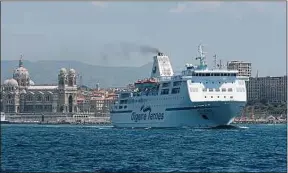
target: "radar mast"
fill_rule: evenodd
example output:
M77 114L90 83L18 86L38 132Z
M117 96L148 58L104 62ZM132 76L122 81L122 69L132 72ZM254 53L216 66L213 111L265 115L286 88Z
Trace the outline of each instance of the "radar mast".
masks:
M200 66L199 64L198 69L206 69L207 67L206 63L205 62L205 57L206 59L205 54L207 52L203 52L203 48L201 47L203 47L201 43L198 47L198 51L200 55L199 57L196 57L196 60L200 60Z

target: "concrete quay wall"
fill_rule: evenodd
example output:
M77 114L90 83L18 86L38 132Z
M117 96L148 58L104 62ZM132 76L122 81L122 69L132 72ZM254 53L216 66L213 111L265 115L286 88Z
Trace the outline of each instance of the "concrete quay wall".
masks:
M11 123L43 123L54 124L52 123L61 124L81 124L85 123L90 124L110 124L110 117L95 117L94 114L6 114L6 120L7 120Z

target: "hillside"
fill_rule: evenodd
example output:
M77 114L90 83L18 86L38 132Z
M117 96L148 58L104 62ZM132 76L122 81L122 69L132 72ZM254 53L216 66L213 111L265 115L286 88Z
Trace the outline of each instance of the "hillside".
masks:
M67 68L73 68L82 75L82 80L84 85L91 87L95 87L96 83L100 83L100 87L118 87L125 86L129 83L131 83L138 79L150 76L150 71L153 63L149 63L140 67L107 67L87 64L75 61L61 61L47 60L45 61L40 61L34 62L28 61L24 61L24 67L28 69L31 78L36 84L48 84L57 83L57 79L60 68L64 67ZM12 77L13 71L18 65L18 60L1 60L1 84L6 79Z

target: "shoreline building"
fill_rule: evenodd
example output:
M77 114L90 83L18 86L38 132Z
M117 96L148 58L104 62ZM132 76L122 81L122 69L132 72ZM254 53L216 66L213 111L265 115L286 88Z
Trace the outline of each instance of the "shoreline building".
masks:
M251 68L251 64L250 62L238 61L231 61L227 62L227 69L230 70L238 70L238 75L241 76L251 77L251 73L252 69Z
M67 72L66 68L61 68L58 75L58 85L37 85L32 81L28 71L23 65L22 56L19 61L19 66L14 70L13 74L13 78L5 80L1 88L1 111L8 113L28 113L51 112L55 113L58 112L63 112L61 113L71 112L69 113L77 112L77 95L76 74L75 70L71 69Z
M247 92L247 101L250 102L257 102L264 101L270 103L277 103L286 102L287 104L287 76L274 77L268 76L266 77L251 77L250 76L249 81L246 82Z

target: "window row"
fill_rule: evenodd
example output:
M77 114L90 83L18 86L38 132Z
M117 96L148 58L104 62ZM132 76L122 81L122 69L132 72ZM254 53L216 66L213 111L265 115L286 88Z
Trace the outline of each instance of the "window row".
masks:
M180 88L179 87L177 88L172 88L171 93L172 94L176 94L180 93ZM169 89L162 89L161 91L161 95L165 95L169 94Z
M220 96L219 96L215 97L217 96L213 97L215 96L210 96L210 98L220 98ZM226 98L226 96L223 96L223 98ZM233 96L230 96L230 98L233 98ZM207 96L204 97L207 98ZM221 97L222 97L222 96L221 95Z
M51 96L47 95L49 96L44 96L44 97L40 95L39 95L35 97L31 96L33 95L28 95L27 97L26 95L26 100L29 101L33 101L35 99L37 101L51 101Z
M166 82L162 84L162 88L165 88L170 87L171 82L170 84L170 82ZM183 81L177 81L173 82L173 84L174 88L176 86L180 86L182 82Z
M236 73L193 73L192 76L236 76Z
M203 88L203 92L211 92L215 91L216 92L220 92L220 91L224 92L229 91L227 92L231 92L234 90L232 88L228 88L226 91L226 88L222 88L221 90L218 88L215 89L211 88Z

